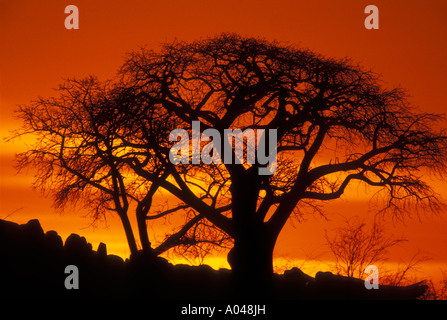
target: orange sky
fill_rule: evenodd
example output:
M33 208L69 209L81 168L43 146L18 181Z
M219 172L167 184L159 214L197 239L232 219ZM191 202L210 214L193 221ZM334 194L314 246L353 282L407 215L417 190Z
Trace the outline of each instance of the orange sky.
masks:
M207 0L137 1L69 0L65 1L45 0L38 1L30 0L14 1L0 0L0 134L3 138L9 131L21 125L12 117L16 104L25 104L39 95L48 96L64 78L94 74L103 79L112 77L122 62L125 53L142 45L157 49L160 43L176 39L193 40L223 32L236 32L243 35L264 37L298 44L328 56L349 57L383 76L384 85L405 87L410 92L412 101L424 111L443 113L447 107L445 96L447 65L447 2L443 0L409 1L397 0L377 1L346 0L340 1L322 0L308 1L286 0L269 1L263 0L231 0L221 1ZM20 141L13 144L0 141L0 217L23 223L37 217L45 230L55 229L64 238L73 232L83 235L96 247L99 241L107 243L110 252L122 255L128 254L123 233L117 219L109 218L109 230L101 223L97 229L89 228L89 220L80 216L80 211L62 216L55 214L49 201L30 189L32 177L25 175L15 175L11 166L14 153L24 148ZM332 220L327 222L317 217L312 217L306 222L287 227L279 239L276 254L302 258L306 255L321 255L328 258L323 236L325 229L332 230L341 219L339 215L348 216L368 211L365 198L352 192L352 196L326 206ZM447 270L447 218L435 217L421 217L421 223L418 219L407 220L405 225L388 223L389 230L408 239L405 250L397 251L395 257L405 259L418 249L425 251L432 257L431 263L434 268ZM380 9L380 30L366 30L363 23L366 16L363 12L367 4L375 4ZM80 14L80 30L65 30L65 6L71 4L78 6ZM436 182L436 188L447 200L447 182Z

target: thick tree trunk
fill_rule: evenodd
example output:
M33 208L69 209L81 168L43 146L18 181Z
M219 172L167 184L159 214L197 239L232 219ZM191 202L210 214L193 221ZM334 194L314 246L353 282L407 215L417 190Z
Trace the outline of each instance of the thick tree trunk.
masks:
M234 183L231 190L232 194L232 209L234 228L234 246L230 251L228 255L228 261L232 269L237 292L242 295L264 295L270 291L270 286L273 274L273 253L274 243L268 233L264 223L256 213L256 207L258 191L251 183Z
M273 274L273 251L274 245L264 233L264 228L255 227L243 236L235 237L234 246L230 251L228 255L228 260L233 272L235 284L238 291L241 295L260 295L264 297L270 293Z

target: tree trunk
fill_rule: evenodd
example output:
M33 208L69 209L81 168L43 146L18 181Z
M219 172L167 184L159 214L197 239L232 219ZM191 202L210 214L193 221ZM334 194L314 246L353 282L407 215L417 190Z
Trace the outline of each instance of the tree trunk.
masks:
M270 291L270 287L273 274L273 255L274 241L269 235L266 227L264 223L256 214L256 207L258 191L252 183L234 183L231 189L232 195L232 211L234 227L234 246L230 251L227 258L232 270L234 278L236 292L242 296L251 295L249 296L258 295L264 296Z
M250 231L241 236L235 237L234 245L228 255L228 261L232 269L236 288L241 295L249 295L251 296L258 295L265 297L271 292L271 283L273 275L273 254L274 244L269 239L264 232L266 228L253 227Z
M135 238L132 229L130 222L128 218L127 214L123 213L118 215L120 216L121 221L125 231L125 233L129 247L131 254L135 256L138 252L138 251Z
M148 256L152 256L154 253L154 251L149 240L146 223L146 216L142 214L137 214L137 222L139 234L140 242L141 243L144 255Z

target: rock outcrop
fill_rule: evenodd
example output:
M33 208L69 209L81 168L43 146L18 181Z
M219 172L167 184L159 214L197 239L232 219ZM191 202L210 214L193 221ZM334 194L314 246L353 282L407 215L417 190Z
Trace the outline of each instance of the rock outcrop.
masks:
M96 252L85 238L76 234L71 234L64 243L56 231L44 232L38 220L32 220L22 225L0 219L0 280L3 296L14 299L30 299L125 298L153 299L157 300L188 299L233 299L239 290L232 285L231 271L226 269L215 270L205 265L196 267L185 265L173 265L159 257L133 256L125 260L115 255L108 255L105 243L100 243ZM379 290L367 290L362 280L343 277L326 272L318 272L315 277L308 276L296 267L280 275L274 275L271 298L277 299L416 299L426 291L427 287L420 283L405 287L381 286ZM79 289L66 289L64 282L67 276L64 269L69 265L75 265L79 271Z

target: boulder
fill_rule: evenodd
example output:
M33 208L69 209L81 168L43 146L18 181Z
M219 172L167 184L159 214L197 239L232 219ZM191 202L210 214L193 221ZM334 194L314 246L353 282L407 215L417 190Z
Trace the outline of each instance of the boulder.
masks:
M67 238L64 245L64 250L68 258L72 263L76 263L76 261L83 262L89 262L92 254L92 245L86 241L85 237L82 237L77 234L72 233Z
M50 230L51 231L47 231L45 235L45 243L47 247L51 250L61 250L63 247L63 241L61 237L56 231Z
M97 255L101 258L105 258L107 255L107 249L106 244L105 244L102 242L100 242L98 246L97 253Z
M414 300L422 296L428 288L422 281L408 286L379 285L379 289L366 289L364 280L339 275L335 275L330 272L318 272L315 277L315 281L314 288L316 289L316 293L320 298L341 299L370 299L393 300Z

